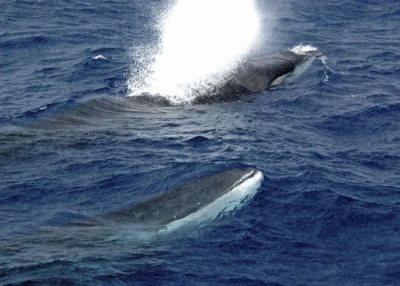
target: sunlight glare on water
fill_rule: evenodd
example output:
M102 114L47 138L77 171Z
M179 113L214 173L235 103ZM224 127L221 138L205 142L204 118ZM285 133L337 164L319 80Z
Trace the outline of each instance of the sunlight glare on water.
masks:
M202 88L212 76L213 82L227 71L233 68L240 58L249 51L256 38L259 31L259 17L253 0L178 0L162 21L161 29L162 34L160 48L153 64L149 69L149 74L145 80L144 90L139 91L163 96L173 103L178 104L190 102L194 97L189 90ZM139 92L131 89L133 95Z

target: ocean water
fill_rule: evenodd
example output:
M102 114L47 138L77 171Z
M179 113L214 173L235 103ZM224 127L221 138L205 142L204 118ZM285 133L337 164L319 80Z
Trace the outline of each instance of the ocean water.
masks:
M398 285L400 273L400 37L398 32L400 5L399 1L259 1L248 10L240 8L232 23L240 23L233 34L224 38L228 30L218 30L218 23L233 21L229 16L238 1L204 1L116 0L88 1L32 0L15 0L0 2L0 285ZM232 168L253 166L264 174L264 181L253 198L241 209L198 226L176 231L156 241L145 243L146 238L140 237L124 243L100 242L102 233L63 233L63 226L75 221L100 215L133 205L157 194L201 177ZM232 101L209 104L192 105L187 94L168 93L169 99L179 99L173 106L131 97L136 92L154 82L153 75L175 75L176 82L206 61L205 68L227 54L226 63L251 49L242 43L249 29L259 29L251 47L260 54L274 54L301 44L316 47L327 57L326 66L317 60L300 76L278 87ZM169 21L178 15L170 12L183 3L205 8L195 17L184 18L179 27L195 22L178 38L165 38ZM50 228L61 233L56 240L41 241L34 235ZM201 33L212 19L221 19L210 26L221 32L211 40ZM180 51L171 62L164 59L166 42ZM161 61L165 72L157 74L154 70ZM194 12L183 9L181 16ZM255 9L259 23L253 22Z

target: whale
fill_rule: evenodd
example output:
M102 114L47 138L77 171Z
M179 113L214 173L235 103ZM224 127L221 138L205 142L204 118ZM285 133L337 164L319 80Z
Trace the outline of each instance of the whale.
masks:
M232 69L219 76L219 75L212 76L205 80L205 84L191 86L187 86L187 92L193 95L194 99L188 104L207 104L211 103L237 100L245 96L255 94L283 84L291 79L295 79L311 66L314 60L318 59L328 68L325 63L326 57L315 47L308 45L299 45L289 49L285 50L277 54L266 54L258 51L257 55L251 54L242 57ZM128 96L128 97L168 106L172 104L167 97L165 97L160 94L152 94L148 92L141 91Z
M76 256L84 256L89 253L102 253L114 245L134 245L139 246L148 245L158 241L163 237L171 237L176 231L207 226L210 221L233 213L249 203L257 192L263 180L263 172L251 167L226 170L203 177L167 191L162 192L132 206L94 217L67 223L66 225L45 227L36 233L16 239L0 242L0 255L9 259L16 258L20 255L30 260L53 259L54 255L67 257L72 253ZM17 253L20 248L24 253Z
M282 84L290 77L295 78L301 74L311 65L314 60L318 59L325 64L326 57L316 48L311 46L305 46L299 45L275 55L249 56L243 58L233 70L226 76L222 84L217 85L212 91L205 94L199 94L195 99L194 104L212 103L214 102L234 100L239 98L244 95L249 95L261 92L268 89Z
M197 224L214 218L241 208L244 205L253 197L263 181L263 173L254 168L249 167L247 168L237 168L224 171L201 178L157 195L126 209L118 210L101 216L96 218L76 223L73 226L83 226L87 227L103 225L134 225L138 227L157 229L159 233L175 230L183 226Z
M246 205L255 195L263 180L262 172L254 168L241 168L228 170L203 177L154 196L131 207L109 213L104 215L68 225L45 229L35 234L19 237L0 242L0 270L3 274L0 281L12 281L18 284L26 277L19 275L21 269L27 269L33 271L52 271L59 267L64 268L70 265L79 270L77 274L86 273L87 269L80 269L80 265L89 263L94 270L103 265L115 261L119 261L147 265L146 261L156 259L171 248L175 240L200 235L209 222L236 211Z
M287 50L278 55L261 57L257 57L246 59L240 64L234 74L233 79L238 85L242 86L252 93L259 92L264 90L272 86L280 85L283 81L283 80L297 71L299 73L307 68L314 60L324 56L316 49L306 51L304 52L298 52L291 50Z

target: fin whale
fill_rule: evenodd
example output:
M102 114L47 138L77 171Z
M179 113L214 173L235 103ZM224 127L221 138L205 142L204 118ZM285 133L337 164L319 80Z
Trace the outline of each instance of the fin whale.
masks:
M36 241L40 243L62 241L67 237L71 244L77 245L103 241L128 241L135 240L139 236L150 238L162 233L169 232L185 226L195 225L241 208L255 195L263 180L263 174L255 168L244 168L242 169L232 169L207 176L159 194L131 207L95 217L76 221L60 227L47 227L36 234L29 236L26 240Z
M154 251L160 253L157 244L154 248L148 247L163 237L167 240L172 238L176 230L185 226L204 226L204 224L198 224L238 209L246 204L256 193L263 179L262 173L254 168L229 170L205 177L155 196L130 208L110 213L97 218L59 227L48 227L35 234L0 242L0 256L3 260L2 271L15 271L20 267L31 267L37 263L53 265L54 261L72 263L88 260L103 262L111 258L131 257L151 255Z
M89 219L57 227L47 227L37 233L15 239L0 242L0 257L5 257L12 267L11 261L21 261L27 263L59 260L74 261L87 258L115 255L124 255L128 249L119 245L134 245L141 249L168 234L172 234L178 229L185 227L204 225L202 223L243 207L256 193L263 179L262 173L255 168L245 168L243 169L233 169L210 175L157 195L132 207Z
M243 57L232 70L220 75L211 76L197 85L188 85L186 93L194 97L188 104L200 104L236 100L244 96L260 92L274 86L282 84L287 77L300 74L308 68L315 59L319 59L326 66L325 62L326 58L318 49L309 45L299 45L275 55L266 55L260 56L248 55ZM162 92L154 94L148 91L140 90L128 96L141 100L168 106L173 104Z
M198 104L203 103L209 103L219 101L233 100L238 98L243 95L248 95L260 92L274 86L281 84L283 80L290 76L303 71L316 59L325 60L323 54L316 48L309 46L297 46L292 49L286 50L279 54L270 56L247 57L242 60L233 71L229 74L225 83L218 87L208 94L204 95L199 95L196 99L194 103Z
M197 222L206 220L214 217L224 212L239 208L249 199L253 196L263 180L263 176L261 172L254 168L245 168L243 169L232 169L201 178L197 180L157 195L143 202L137 204L132 207L107 214L95 219L84 221L78 224L85 226L93 226L105 224L133 225L164 229L175 229L179 226L195 221Z
M241 86L245 87L248 91L253 93L262 91L272 86L280 84L282 80L293 73L298 67L323 55L318 50L302 53L297 53L290 50L286 50L279 55L267 57L250 58L243 61L239 66L234 75L234 80Z

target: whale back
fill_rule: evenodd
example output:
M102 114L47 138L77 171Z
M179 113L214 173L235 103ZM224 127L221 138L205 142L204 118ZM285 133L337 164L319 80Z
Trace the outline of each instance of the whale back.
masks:
M132 207L111 213L102 217L104 219L120 223L150 224L155 225L163 225L175 220L179 220L209 204L226 193L239 184L248 177L255 173L257 169L251 168L235 169L222 172L209 176L205 177L160 194L153 197Z

